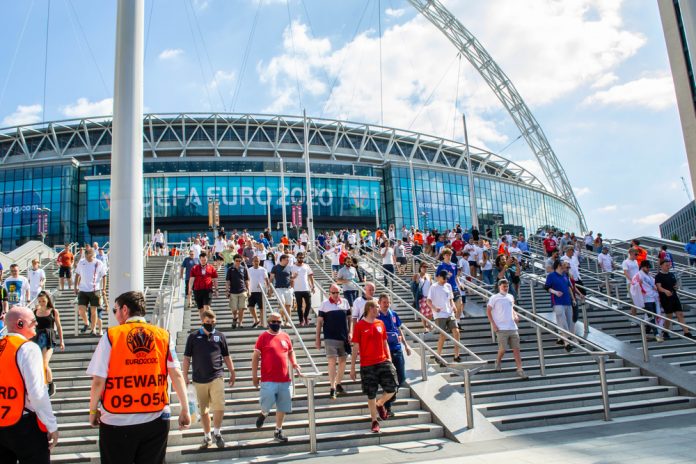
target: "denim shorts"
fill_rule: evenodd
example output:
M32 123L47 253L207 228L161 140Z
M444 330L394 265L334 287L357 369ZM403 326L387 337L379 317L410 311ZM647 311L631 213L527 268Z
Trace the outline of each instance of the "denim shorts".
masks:
M277 412L288 413L292 412L291 395L290 389L291 387L291 382L261 382L260 389L260 400L261 410L265 413L269 413L275 404Z

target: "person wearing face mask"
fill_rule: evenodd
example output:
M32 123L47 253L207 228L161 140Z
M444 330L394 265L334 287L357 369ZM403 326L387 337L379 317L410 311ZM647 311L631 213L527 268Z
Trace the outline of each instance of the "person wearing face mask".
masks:
M520 319L514 308L514 297L509 292L509 282L505 279L501 279L498 283L499 292L491 296L488 303L486 311L488 319L496 335L499 347L495 363L495 370L500 372L502 360L508 345L512 349L517 369L517 375L524 380L528 378L522 367L522 363L520 353L520 340L517 323Z
M207 449L214 442L218 448L225 448L225 442L221 433L221 428L224 415L225 403L224 364L230 373L229 386L234 386L236 375L224 333L216 330L216 314L211 310L205 310L203 314L203 323L200 329L190 334L187 340L184 352L184 358L182 371L187 384L189 384L188 372L190 364L193 363L193 383L196 393L204 436L200 449ZM211 437L211 433L209 410L213 415L213 432Z
M252 382L255 388L260 389L260 401L261 411L256 420L256 428L261 429L272 407L276 406L274 440L278 442L287 442L288 438L283 434L282 427L286 414L292 412L291 395L291 383L288 360L298 375L302 375L300 367L297 363L291 340L287 333L281 331L282 317L278 312L273 312L268 315L268 330L260 334L255 344L252 360ZM258 375L259 361L261 365L261 376Z
M329 290L329 297L321 303L318 313L315 342L315 346L317 350L321 349L321 336L323 332L325 350L328 361L328 373L330 388L330 399L336 399L337 395L344 395L345 391L341 383L345 372L348 342L349 322L351 311L346 299L340 298L340 291L338 285L332 284Z
M6 314L7 335L0 339L0 395L0 462L5 463L46 463L50 463L50 451L58 441L57 424L44 379L44 366L41 351L37 344L28 342L36 335L37 320L31 310L23 306L16 306Z

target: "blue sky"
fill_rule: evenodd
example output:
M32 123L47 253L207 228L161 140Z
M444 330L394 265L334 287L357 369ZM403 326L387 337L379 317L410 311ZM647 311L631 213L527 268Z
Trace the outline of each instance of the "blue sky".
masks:
M304 106L310 115L377 123L462 139L461 112L468 114L470 142L507 156L536 173L540 172L532 154L500 103L468 61L458 58L455 48L405 1L396 0L146 0L145 108L150 112L234 111L239 112L299 114ZM590 227L610 237L658 233L658 224L688 201L679 176L690 183L667 55L656 1L561 0L449 0L444 3L482 43L510 78L539 121L575 189ZM48 0L4 2L0 44L0 126L108 114L111 106L116 1L63 0L51 2L47 67L44 67ZM382 49L380 91L380 44Z

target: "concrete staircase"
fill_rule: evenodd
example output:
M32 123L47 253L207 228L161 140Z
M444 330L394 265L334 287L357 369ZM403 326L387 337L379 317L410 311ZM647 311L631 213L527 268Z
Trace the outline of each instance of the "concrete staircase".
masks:
M549 334L542 336L544 351L546 375L542 377L535 329L528 323L520 323L521 349L524 368L530 379L525 382L517 377L511 353L506 354L500 373L493 369L498 344L493 342L488 321L484 314L486 302L480 297L469 295L465 311L470 315L460 321L461 342L489 364L472 377L473 402L476 409L500 430L531 430L535 427L583 422L603 418L603 411L597 362L589 355L579 351L568 353L555 343L556 338ZM645 415L656 412L678 410L696 406L694 398L680 395L677 388L662 384L658 377L641 374L640 369L628 365L619 357L611 357L607 363L607 375L612 417ZM412 300L408 286L409 274L393 284L394 290L402 299L393 301L393 305L409 328L418 333L422 332L421 323L413 320L411 308ZM536 289L537 311L550 311L548 293ZM522 285L522 307L529 302L529 285ZM463 379L457 375L445 373L451 384L460 385ZM436 346L436 335L430 334L424 338L432 348ZM443 351L445 359L451 359L452 348L447 342ZM372 278L378 287L377 294L386 289L379 279ZM327 274L320 276L324 284L328 283ZM445 372L433 363L436 369ZM463 357L464 362L471 358Z

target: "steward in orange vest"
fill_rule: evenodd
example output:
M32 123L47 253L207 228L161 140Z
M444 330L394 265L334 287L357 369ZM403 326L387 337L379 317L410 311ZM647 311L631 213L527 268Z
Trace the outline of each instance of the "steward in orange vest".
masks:
M179 429L187 428L190 423L185 382L168 331L157 326L147 323L145 319L146 307L144 296L141 292L127 292L116 298L113 312L119 325L108 329L99 342L86 373L92 376L89 417L90 425L100 428L99 435L100 458L102 463L164 462L171 414L169 406L168 387L169 377L181 404L181 411L179 415Z
M52 410L44 375L44 367L41 351L37 344L28 341L36 335L36 320L32 311L26 307L16 306L7 313L5 320L8 330L8 335L0 339L0 463L50 463L50 451L58 441L57 421Z

